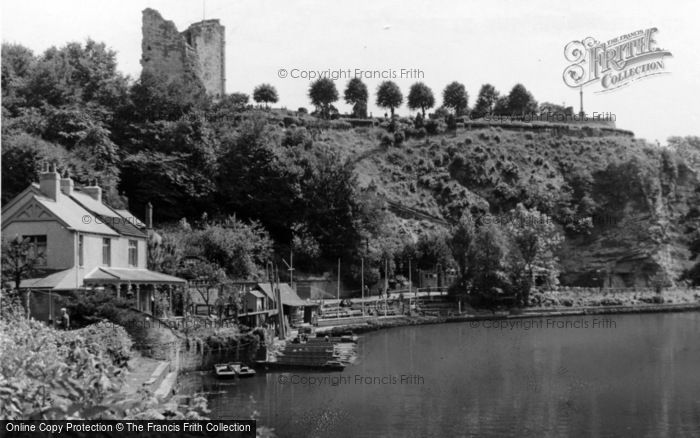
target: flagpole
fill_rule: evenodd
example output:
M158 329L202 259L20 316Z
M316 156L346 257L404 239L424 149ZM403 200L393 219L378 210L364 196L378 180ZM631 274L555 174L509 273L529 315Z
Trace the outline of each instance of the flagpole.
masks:
M338 302L337 306L337 318L340 318L340 258L338 258L338 262L337 283L337 298Z

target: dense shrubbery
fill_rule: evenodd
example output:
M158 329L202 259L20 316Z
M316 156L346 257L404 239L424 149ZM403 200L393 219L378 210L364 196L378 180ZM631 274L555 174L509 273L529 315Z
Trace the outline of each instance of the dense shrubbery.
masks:
M80 329L65 332L67 342L78 345L82 344L93 354L106 356L117 366L125 367L132 354L131 349L132 341L126 330L122 327L116 324L108 322L100 322L96 324L92 324Z
M26 419L113 419L164 418L155 399L140 393L130 397L120 392L124 382L125 371L122 367L128 350L129 341L122 329L104 323L74 331L58 331L32 319L27 319L20 305L4 301L0 322L0 349L2 356L0 363L0 392L2 399L0 406L0 417L7 420ZM191 406L180 406L172 413L177 418L197 419L206 413L206 400L198 397Z

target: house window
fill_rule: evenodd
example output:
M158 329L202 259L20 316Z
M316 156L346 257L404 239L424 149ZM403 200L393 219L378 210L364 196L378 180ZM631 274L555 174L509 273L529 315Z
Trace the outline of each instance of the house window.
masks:
M46 261L47 239L47 235L28 235L23 237L29 243L30 247L28 254L28 258L36 260L35 261L36 266L46 266L47 260Z
M84 236L79 234L78 239L78 264L80 267L84 266Z
M103 238L102 255L102 263L107 266L111 266L111 239L109 238Z
M128 245L128 261L130 266L137 266L138 264L138 250L137 241L135 240L129 240Z

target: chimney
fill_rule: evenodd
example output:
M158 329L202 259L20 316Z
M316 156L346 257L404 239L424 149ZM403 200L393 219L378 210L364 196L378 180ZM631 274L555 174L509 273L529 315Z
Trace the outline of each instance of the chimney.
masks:
M146 228L150 230L151 229L153 228L153 207L152 205L149 201L146 206L146 211L145 220Z
M40 185L40 190L43 195L55 201L57 200L60 192L60 174L56 172L55 165L51 165L51 169L47 164L44 171L39 175Z
M86 193L92 197L94 199L99 202L102 202L102 189L98 186L96 180L94 184L95 185L86 186L82 188L82 191Z
M61 178L60 182L60 186L61 190L65 195L70 196L71 196L74 188L74 183L67 172L66 171L63 178Z

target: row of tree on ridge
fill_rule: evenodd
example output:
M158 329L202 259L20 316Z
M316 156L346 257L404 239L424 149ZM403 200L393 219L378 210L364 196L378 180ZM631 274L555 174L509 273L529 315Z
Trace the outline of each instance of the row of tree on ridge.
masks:
M516 84L508 94L501 95L492 84L482 84L474 108L468 107L469 96L463 83L453 81L445 87L442 93L442 107L435 112L442 113L449 111L456 116L469 116L474 119L485 117L490 114L498 116L511 115L521 115L538 113L551 113L567 115L573 115L573 108L551 103L538 104L532 94L521 84ZM333 118L338 116L338 111L333 104L340 99L339 92L334 81L329 78L320 78L309 85L308 96L318 115L324 118ZM369 91L367 85L359 78L352 78L346 85L343 97L345 102L352 106L352 116L358 118L366 118L369 99ZM432 89L423 82L416 82L410 88L406 101L408 108L413 111L420 111L424 119L428 110L435 107L436 99ZM389 111L392 118L399 107L404 104L404 96L399 86L395 82L387 80L381 83L376 90L376 105ZM253 101L266 106L279 100L278 92L274 86L268 83L257 85L253 92ZM233 93L230 98L244 104L248 103L248 95L241 93Z

